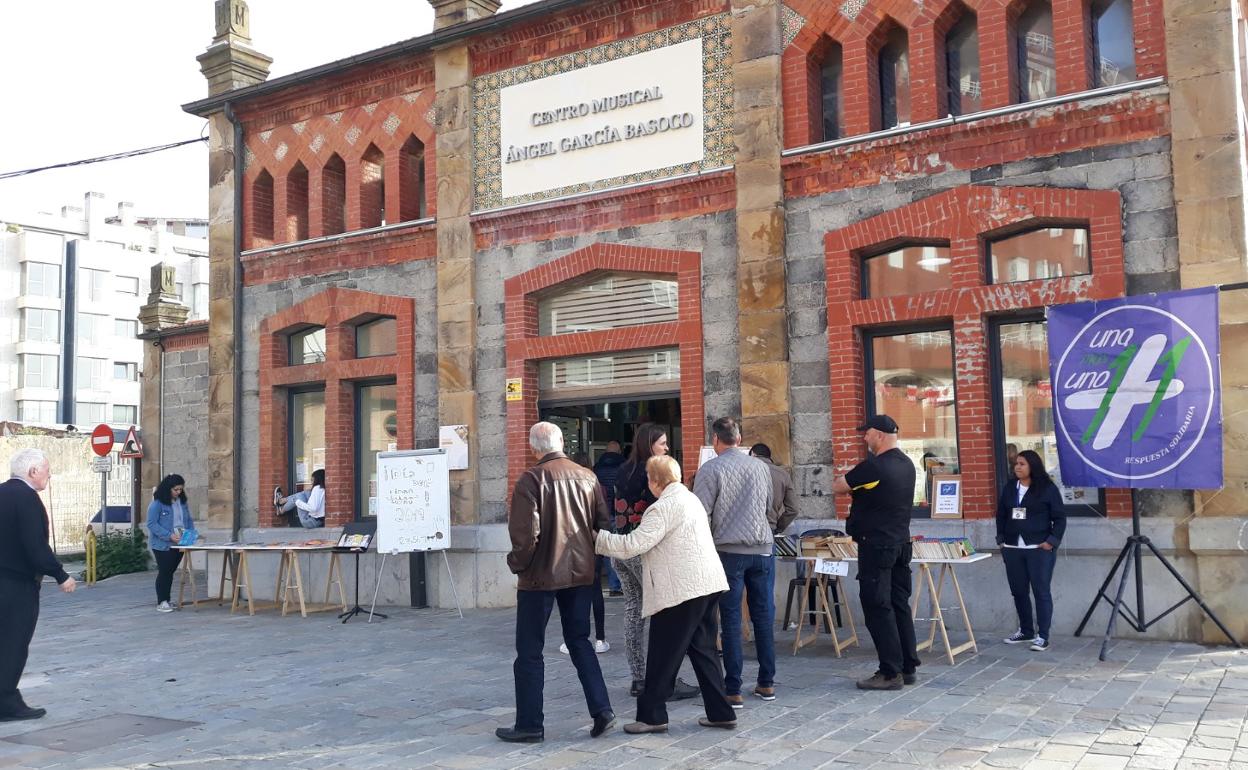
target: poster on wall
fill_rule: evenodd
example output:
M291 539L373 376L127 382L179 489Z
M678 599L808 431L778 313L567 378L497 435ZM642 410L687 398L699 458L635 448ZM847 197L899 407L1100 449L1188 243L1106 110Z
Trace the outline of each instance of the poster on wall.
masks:
M1081 487L1212 489L1223 485L1222 438L1217 287L1149 295L1052 307L1048 314L1048 339L1060 476L1066 486Z
M948 474L937 474L932 476L932 497L931 518L962 518L961 501L962 483L960 475Z
M468 450L469 425L453 425L451 426L440 426L439 433L439 446L447 452L448 470L464 470L469 467Z

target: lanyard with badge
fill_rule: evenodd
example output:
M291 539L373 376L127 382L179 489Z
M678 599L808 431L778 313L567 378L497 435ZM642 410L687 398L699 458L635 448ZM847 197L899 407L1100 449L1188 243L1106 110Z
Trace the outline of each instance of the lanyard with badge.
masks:
M1012 519L1018 521L1025 521L1027 517L1026 507L1017 504L1012 510ZM1028 489L1019 482L1017 485L1017 491L1018 493L1017 500L1020 504Z

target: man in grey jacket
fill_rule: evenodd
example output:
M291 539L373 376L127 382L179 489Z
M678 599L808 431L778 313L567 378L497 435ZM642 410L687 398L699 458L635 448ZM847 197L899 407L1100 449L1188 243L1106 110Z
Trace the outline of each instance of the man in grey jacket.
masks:
M775 659L773 629L774 607L774 568L772 527L768 517L773 505L772 479L767 465L737 448L742 437L736 420L724 417L712 424L712 445L717 455L699 468L693 490L709 513L713 536L730 588L720 599L721 630L726 689L730 703L737 709L744 708L741 692L743 663L741 602L744 590L753 626L759 671L754 694L766 701L774 700Z

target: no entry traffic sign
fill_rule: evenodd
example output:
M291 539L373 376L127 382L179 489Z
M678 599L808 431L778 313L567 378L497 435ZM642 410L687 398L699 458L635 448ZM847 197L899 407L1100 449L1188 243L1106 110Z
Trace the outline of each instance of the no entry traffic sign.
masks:
M102 457L108 456L111 452L114 444L114 435L110 426L106 424L100 424L93 430L91 438L91 448L96 455Z

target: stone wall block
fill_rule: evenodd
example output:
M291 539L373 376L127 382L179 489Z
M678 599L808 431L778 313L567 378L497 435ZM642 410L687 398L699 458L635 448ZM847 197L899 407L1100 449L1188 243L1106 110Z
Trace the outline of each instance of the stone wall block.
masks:
M786 360L787 356L787 327L784 310L772 311L743 315L740 320L740 336L739 341L740 357L741 363L755 363Z

